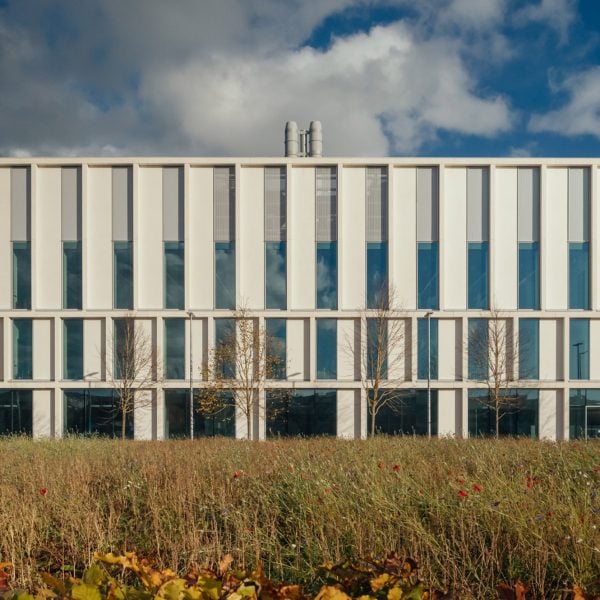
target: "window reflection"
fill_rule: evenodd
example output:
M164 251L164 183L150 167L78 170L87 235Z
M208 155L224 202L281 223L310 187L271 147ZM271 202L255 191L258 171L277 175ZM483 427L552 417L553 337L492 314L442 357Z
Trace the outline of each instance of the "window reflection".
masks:
M536 242L523 242L519 244L519 280L518 301L520 309L539 309L539 244Z
M316 324L316 331L317 353L316 359L317 379L337 379L337 319L317 319Z
M63 371L63 378L71 380L83 379L83 372L84 368L83 361L84 350L83 327L83 319L65 319L63 323L63 354L64 358Z
M165 339L165 375L166 379L184 379L185 375L185 319L167 319L164 321Z
M570 380L589 380L589 319L570 319Z
M235 248L235 242L215 242L215 307L218 309L235 309L236 283Z
M387 242L367 242L367 308L382 308L387 306L388 298L388 263Z
M438 242L419 242L417 245L417 263L418 271L417 275L418 289L418 309L437 309L439 304L438 295Z
M287 287L286 274L286 242L268 241L265 244L265 305L267 309L286 309L287 305L287 296L286 291Z
M126 309L133 308L133 251L131 242L114 242L114 308L119 308Z
M32 436L32 423L33 419L32 408L32 390L0 390L0 435L21 434Z
M30 242L13 242L13 287L12 291L13 295L13 309L31 309L31 247Z
M30 380L33 378L32 359L32 319L15 319L13 322L13 379L26 379Z
M519 379L539 379L539 319L519 319Z
M316 309L337 309L337 242L317 242L316 249Z
M164 287L164 304L166 309L184 309L184 283L185 279L184 268L184 242L164 242L164 270L165 276Z
M428 379L428 361L429 363L429 378L433 380L438 378L438 319L430 319L430 334L429 349L427 337L428 327L427 318L419 318L417 321L417 342L418 346L417 353L417 378L423 380Z
M569 243L569 308L574 309L589 309L589 243Z
M378 413L376 419L376 430L377 434L394 435L428 435L428 403L427 390L398 390L398 394L394 401L383 406ZM431 431L433 436L437 436L438 426L438 390L431 390ZM371 431L371 414L368 410L368 431Z
M470 242L468 245L468 309L487 309L489 305L488 294L488 242Z

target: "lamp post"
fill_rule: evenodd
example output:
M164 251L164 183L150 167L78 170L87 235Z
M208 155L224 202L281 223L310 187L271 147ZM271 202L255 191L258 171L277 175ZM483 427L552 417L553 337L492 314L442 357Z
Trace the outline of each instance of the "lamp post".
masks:
M430 440L432 431L431 396L430 376L431 366L430 329L430 322L433 311L428 311L425 315L427 322L427 434Z
M189 321L189 328L190 332L189 337L190 340L189 345L189 392L190 414L190 439L193 440L194 438L194 423L193 388L193 348L192 344L193 340L192 333L193 329L192 327L193 315L192 311L188 311Z

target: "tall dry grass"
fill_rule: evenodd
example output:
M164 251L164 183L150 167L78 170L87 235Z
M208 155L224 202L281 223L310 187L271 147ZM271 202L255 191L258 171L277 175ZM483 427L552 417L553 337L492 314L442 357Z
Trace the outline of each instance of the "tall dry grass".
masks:
M600 574L600 456L598 444L548 443L523 440L437 440L380 438L363 442L322 439L252 443L221 439L200 441L136 442L73 439L34 442L18 438L0 441L0 561L14 562L18 584L30 587L40 569L80 568L90 564L94 551L134 550L162 565L184 569L191 564L211 564L229 551L247 568L261 561L270 577L310 583L321 561L381 554L394 549L418 559L423 579L438 587L468 590L477 598L493 597L493 588L499 581L527 580L538 598L567 583L587 584Z

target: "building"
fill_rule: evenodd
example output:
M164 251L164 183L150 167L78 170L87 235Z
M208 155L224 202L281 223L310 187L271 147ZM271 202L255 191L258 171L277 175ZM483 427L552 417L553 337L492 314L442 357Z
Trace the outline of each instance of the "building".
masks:
M111 433L116 425L105 417L114 400L107 374L112 339L124 317L133 316L164 357L164 377L147 393L152 401L138 408L127 430L140 439L187 435L189 407L190 354L195 386L201 381L201 363L240 301L286 348L286 386L293 391L296 411L286 426L258 417L261 436L294 432L364 437L368 420L359 360L347 350L360 348L361 314L383 282L393 287L406 342L402 352L388 361L404 397L401 414L381 415L382 430L427 433L427 373L429 369L433 434L467 436L490 429L490 411L478 401L485 389L477 379L468 340L495 308L523 343L512 367L517 371L518 407L502 422L503 431L555 439L594 436L600 431L600 202L597 161L588 159L339 158L307 157L277 158L0 158L0 432L25 431L36 437L98 431ZM243 418L227 425L198 417L197 435L216 433L246 435Z

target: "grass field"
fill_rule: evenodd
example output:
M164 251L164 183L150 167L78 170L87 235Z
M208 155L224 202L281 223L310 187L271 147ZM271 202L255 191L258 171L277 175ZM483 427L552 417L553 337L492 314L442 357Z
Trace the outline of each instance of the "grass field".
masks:
M418 560L424 580L441 589L469 590L477 598L491 597L498 582L527 581L538 598L568 583L588 585L600 575L600 445L591 443L551 443L523 440L439 440L382 438L360 442L325 439L252 443L227 440L152 442L120 442L96 440L33 441L15 438L0 441L0 561L14 562L18 585L32 586L38 570L72 568L78 571L90 563L94 551L133 550L163 566L185 569L192 564L207 565L231 551L240 566L253 567L260 560L270 578L312 583L318 566L325 560L382 555L395 549Z

